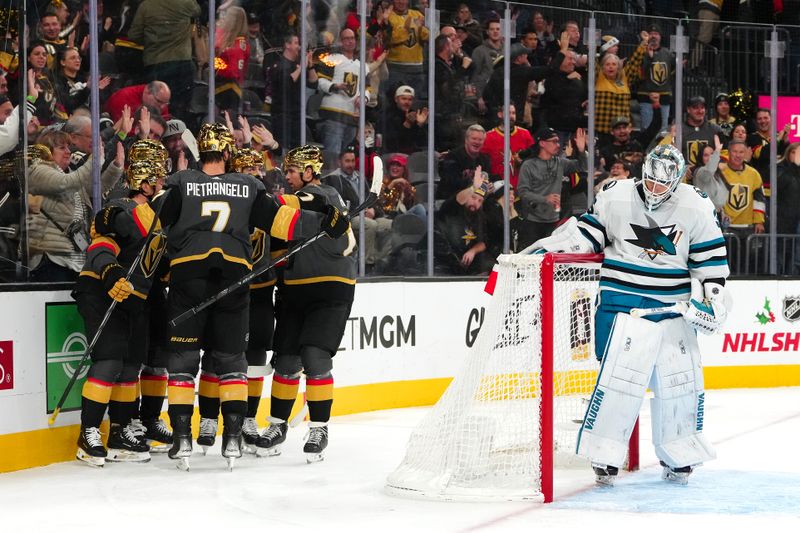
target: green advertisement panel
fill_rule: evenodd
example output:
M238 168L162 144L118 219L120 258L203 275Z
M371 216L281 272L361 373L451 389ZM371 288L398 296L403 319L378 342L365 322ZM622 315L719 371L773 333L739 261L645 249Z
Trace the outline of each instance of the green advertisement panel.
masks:
M45 316L46 324L46 352L47 368L46 372L47 408L47 413L53 412L85 351L88 345L85 332L83 320L79 314L75 302L66 302L62 303L47 303ZM63 406L62 411L80 410L82 388L88 372L88 365L84 365Z

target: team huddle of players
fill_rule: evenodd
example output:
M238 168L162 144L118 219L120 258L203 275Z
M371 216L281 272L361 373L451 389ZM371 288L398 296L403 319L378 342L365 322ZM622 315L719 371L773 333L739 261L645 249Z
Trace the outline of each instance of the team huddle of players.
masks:
M201 170L182 170L167 177L167 152L158 141L138 140L129 152L128 197L110 201L94 218L86 262L73 293L90 338L100 331L82 394L81 426L76 457L98 467L109 461L148 461L151 452L164 451L187 471L192 450L192 418L197 388L200 417L198 443L205 450L216 440L218 419L222 415L222 453L231 469L244 450L264 455L278 455L304 374L310 426L304 449L310 462L323 459L333 398L332 357L338 348L353 300L356 270L355 241L342 200L335 190L318 182L323 163L320 149L308 145L290 151L283 162L287 181L297 194L271 196L259 178L262 155L252 149L235 150L231 132L221 124L203 124L197 137ZM196 313L199 305L281 254L294 243L322 233L328 236L237 288ZM265 381L273 370L269 427L260 433L255 417ZM106 447L99 426L107 410L111 425ZM159 418L166 397L171 429ZM117 302L105 325L101 323L113 300ZM171 320L182 315L190 317L182 321ZM270 365L268 350L275 353Z

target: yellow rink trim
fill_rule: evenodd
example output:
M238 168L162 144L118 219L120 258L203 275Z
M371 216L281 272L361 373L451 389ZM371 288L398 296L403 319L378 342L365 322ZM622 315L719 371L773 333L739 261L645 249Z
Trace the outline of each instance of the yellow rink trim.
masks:
M386 409L425 406L434 404L450 383L450 378L431 379L390 382L334 388L333 416L337 416ZM0 435L0 473L47 465L52 463L74 460L79 426L73 425L11 434ZM705 389L742 388L764 388L788 386L800 386L800 365L705 367ZM265 418L269 413L269 397L263 397L257 419L260 426L264 425ZM199 416L196 409L192 424L195 435L199 426ZM298 395L292 416L298 412L302 405L302 395ZM107 439L108 425L105 421L101 430ZM168 422L165 412L161 417ZM218 430L222 430L221 419Z

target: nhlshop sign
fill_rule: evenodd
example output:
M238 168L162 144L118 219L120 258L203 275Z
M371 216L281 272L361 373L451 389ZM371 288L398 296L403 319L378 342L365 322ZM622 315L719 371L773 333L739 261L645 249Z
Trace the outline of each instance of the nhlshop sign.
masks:
M85 333L83 321L74 302L68 303L46 303L45 317L46 351L47 362L46 377L47 413L52 413L85 352L88 345ZM62 412L80 409L82 388L88 372L89 365L85 365L82 369L64 404Z

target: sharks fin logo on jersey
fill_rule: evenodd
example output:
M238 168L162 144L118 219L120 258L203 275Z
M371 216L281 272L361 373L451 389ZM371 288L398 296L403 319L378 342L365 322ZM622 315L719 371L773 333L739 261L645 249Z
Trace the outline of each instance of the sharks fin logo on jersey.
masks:
M649 226L643 226L631 223L630 226L636 237L635 239L625 239L625 241L643 249L640 258L648 257L652 260L661 255L677 255L677 251L676 246L682 237L683 231L677 229L675 224L664 226L660 226L650 217L645 215Z

